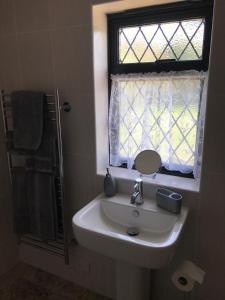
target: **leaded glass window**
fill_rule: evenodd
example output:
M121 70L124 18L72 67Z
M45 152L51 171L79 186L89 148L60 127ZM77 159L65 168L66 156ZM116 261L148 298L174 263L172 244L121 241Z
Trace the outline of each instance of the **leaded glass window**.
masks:
M204 125L204 116L207 85L207 74L209 59L213 6L213 2L209 0L194 2L187 1L126 11L119 13L108 15L108 32L110 95L109 123L110 153L110 164L114 166L125 166L131 169L134 165L134 158L141 150L150 149L160 152L164 165L166 174L192 177L199 174L201 159Z
M202 60L205 23L205 19L200 18L196 19L192 19L175 22L169 22L145 25L140 26L122 27L119 30L119 64L136 63L146 63L154 62L158 60L173 60L177 61L198 60Z

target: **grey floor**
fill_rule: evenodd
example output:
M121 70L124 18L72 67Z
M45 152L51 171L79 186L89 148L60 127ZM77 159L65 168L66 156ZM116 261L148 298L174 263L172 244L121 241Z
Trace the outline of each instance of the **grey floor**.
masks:
M109 299L100 295L94 293L86 289L67 281L50 274L34 268L30 266L20 263L12 270L0 278L0 300L35 300L39 299L44 300L109 300Z

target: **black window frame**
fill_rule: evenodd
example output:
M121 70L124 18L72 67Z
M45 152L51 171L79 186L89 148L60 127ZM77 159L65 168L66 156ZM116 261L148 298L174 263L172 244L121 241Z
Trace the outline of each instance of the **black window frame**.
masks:
M108 76L109 90L111 90L111 74L147 73L156 72L182 71L189 70L208 71L211 40L212 25L214 0L200 0L198 1L188 1L172 3L168 4L156 5L141 8L131 9L122 12L110 14L107 15L108 37ZM195 18L205 18L205 27L203 45L203 60L178 61L166 60L159 60L155 62L145 63L141 63L119 64L119 29L122 27L126 27L139 26L152 23L157 24L172 21L178 21L192 19ZM163 166L158 173L176 176L190 178L194 178L193 172L186 174L179 171L172 171L168 170ZM127 164L125 163L119 167L127 168Z
M195 2L188 1L168 4L151 6L135 9L133 9L117 13L107 15L108 27L108 50L109 74L116 74L139 73L170 71L182 71L189 70L208 71L211 37L213 10L213 0L206 0L204 1ZM123 64L119 63L119 30L121 27L138 26L154 23L154 24L172 21L178 21L191 19L195 18L205 18L205 28L203 44L203 60L178 61L164 60L159 60L155 62L145 63L129 63Z

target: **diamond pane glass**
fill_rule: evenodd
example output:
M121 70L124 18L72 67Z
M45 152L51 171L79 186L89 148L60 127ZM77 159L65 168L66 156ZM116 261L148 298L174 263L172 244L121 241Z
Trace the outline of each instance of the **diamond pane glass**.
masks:
M130 48L127 53L123 61L121 62L124 63L138 63L139 61L133 50Z
M159 28L159 26L160 25L157 24L153 25L141 26L141 30L143 33L143 34L145 37L148 43L151 42L152 39L156 33Z
M203 47L204 34L205 26L204 28L204 23L202 23L195 35L193 37L192 42L192 46L193 44L196 51L197 51L199 57L202 57Z
M192 22L188 21L184 21L182 22L182 26L184 30L190 39L199 31L199 28L202 24L202 20L198 19L196 20L192 20Z
M175 33L178 28L179 24L178 22L173 22L171 23L163 23L161 24L161 28L165 35L168 40L170 40Z
M160 57L167 45L167 41L163 34L161 30L158 30L151 43L151 46L158 60L159 58L160 60Z
M125 34L121 34L120 41L120 50L119 50L120 52L121 62L124 60L125 56L129 49L129 44L127 40L124 35Z
M139 31L136 37L135 42L132 47L134 51L137 56L138 60L140 61L143 55L145 50L147 47L147 43L144 36L141 31Z
M120 28L119 35L119 60L120 64L154 62L158 60L172 59L178 61L183 61L198 60L202 59L203 44L205 27L205 19L190 19L177 22L166 22L162 23L145 25L141 26L127 27Z
M185 48L188 44L188 37L186 36L184 31L180 25L177 31L173 37L170 43L171 46L177 58L177 60L180 60L180 57L185 49ZM190 60L192 59L191 57Z
M153 62L155 62L156 59L155 56L150 48L147 48L141 60L142 63Z
M198 56L193 47L189 44L183 53L182 55L181 53L180 59L181 61L185 61L189 59L190 58L192 60L197 60L198 58Z

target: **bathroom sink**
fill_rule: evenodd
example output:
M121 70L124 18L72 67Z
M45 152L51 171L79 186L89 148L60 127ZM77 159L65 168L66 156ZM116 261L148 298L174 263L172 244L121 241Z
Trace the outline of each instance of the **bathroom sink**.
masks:
M151 269L160 268L169 263L174 255L176 246L187 217L188 209L183 206L180 215L173 214L157 207L156 200L144 199L144 205L138 206L130 204L130 196L122 194L118 194L110 198L100 195L74 215L72 223L75 236L78 242L83 246L102 254L123 262L130 263L137 266ZM133 230L139 233L135 236L130 236L127 232L131 227L131 234Z

